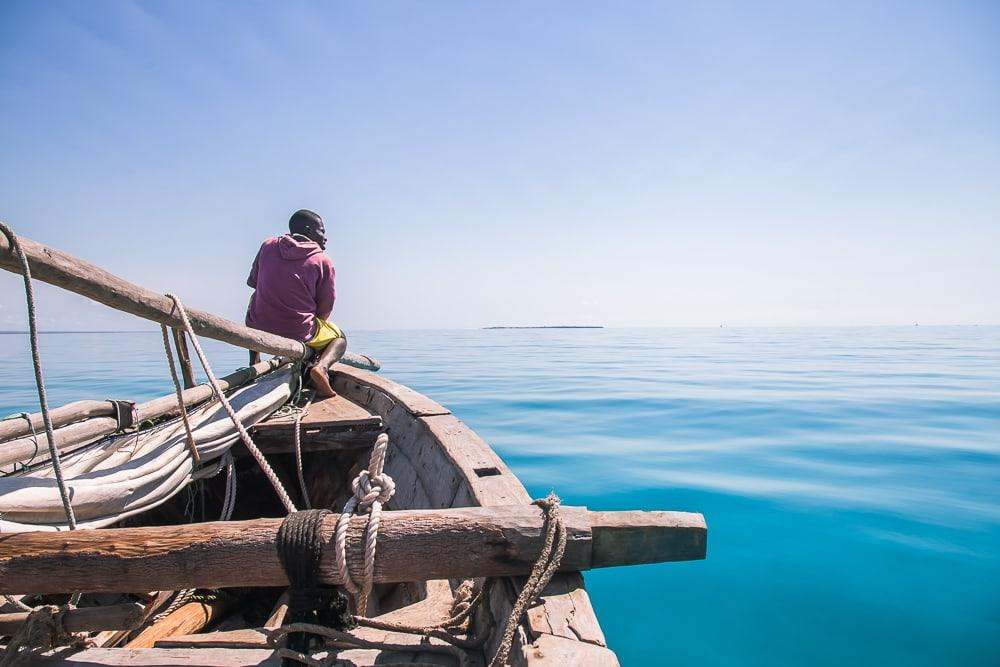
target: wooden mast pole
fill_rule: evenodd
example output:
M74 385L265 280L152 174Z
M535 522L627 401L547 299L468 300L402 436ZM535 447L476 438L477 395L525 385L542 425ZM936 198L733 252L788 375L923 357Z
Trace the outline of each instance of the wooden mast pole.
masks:
M159 590L288 585L275 544L282 519L258 519L249 521L197 523L173 526L0 534L0 593L115 592L154 588ZM546 534L542 509L531 504L434 510L403 510L382 513L374 572L376 583L528 574L542 550ZM572 571L631 564L701 559L706 555L707 530L703 515L683 512L591 512L581 507L563 507L559 510L568 535L561 570ZM349 524L347 558L351 575L359 578L364 568L364 531L368 517L355 515ZM342 583L335 561L332 537L338 516L325 518L321 531L324 543L319 580L330 585Z

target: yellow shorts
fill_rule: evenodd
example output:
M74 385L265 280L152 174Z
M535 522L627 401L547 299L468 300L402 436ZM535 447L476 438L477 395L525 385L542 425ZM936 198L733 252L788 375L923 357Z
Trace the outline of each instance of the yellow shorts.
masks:
M310 340L305 342L306 345L314 349L323 349L334 340L345 336L336 324L327 321L316 316L315 321L315 334Z

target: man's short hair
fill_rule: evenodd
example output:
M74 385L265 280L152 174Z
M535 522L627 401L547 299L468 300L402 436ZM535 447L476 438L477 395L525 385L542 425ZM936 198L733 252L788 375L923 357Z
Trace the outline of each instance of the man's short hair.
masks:
M303 234L318 227L322 222L322 218L315 212L306 209L302 209L295 212L291 217L289 221L289 231L294 234Z

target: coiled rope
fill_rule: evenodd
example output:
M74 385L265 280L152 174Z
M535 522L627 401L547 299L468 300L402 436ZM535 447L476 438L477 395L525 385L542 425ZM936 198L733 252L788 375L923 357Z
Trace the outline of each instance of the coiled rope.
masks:
M359 616L364 616L368 599L373 583L375 553L383 503L391 499L395 490L395 484L392 478L384 472L384 463L389 440L387 434L382 433L377 438L371 454L369 468L360 472L352 482L353 496L346 502L337 522L334 535L336 565L346 588L356 597L356 607ZM346 553L346 537L350 519L356 509L369 514L365 530L365 566L360 583L354 580L348 568Z
M76 529L76 521L65 480L63 476L58 449L55 445L52 422L50 417L41 365L37 331L35 304L30 269L27 258L14 232L4 223L0 222L0 230L7 239L11 250L17 256L21 266L27 304L30 344L37 391L53 469L63 507L67 518L67 523L70 530Z
M489 667L503 667L507 666L514 635L526 611L540 596L558 569L564 554L567 540L566 529L561 518L559 497L551 492L548 497L533 502L542 509L545 520L545 539L540 553L506 621L497 652L489 663ZM473 650L481 647L486 638L486 633L476 638L468 635L464 638L457 635L468 632L472 615L476 609L488 595L495 580L487 579L479 591L472 596L473 582L465 581L456 591L453 615L438 625L427 627L412 626L366 618L360 613L352 617L353 622L360 626L439 639L451 646L436 646L426 642L421 644L419 650L444 652L457 657L461 665L467 664L468 657L462 649ZM322 661L298 649L303 645L282 647L278 644L282 638L292 633L305 633L358 647L386 650L413 650L413 645L397 645L390 642L378 642L358 637L345 630L298 622L294 622L267 632L267 641L285 661L294 661L313 667L327 667L333 655ZM341 568L340 552L338 547L338 567L345 582L350 581ZM364 612L359 603L359 611Z
M243 442L271 484L288 513L297 511L295 506L276 474L266 460L237 416L231 405L221 389L197 338L182 302L175 294L165 294L174 302L184 326L213 390L233 423L236 427Z
M31 612L8 643L0 661L0 667L12 667L19 665L36 664L34 658L40 653L60 646L71 645L81 648L86 646L90 643L84 634L74 634L67 631L63 624L64 613L75 607L71 604L60 607L53 605L41 606Z

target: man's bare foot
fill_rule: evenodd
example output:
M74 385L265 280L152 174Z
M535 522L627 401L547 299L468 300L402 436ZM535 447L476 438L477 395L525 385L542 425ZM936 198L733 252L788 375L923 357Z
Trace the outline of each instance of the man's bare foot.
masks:
M319 367L314 367L309 370L310 377L314 388L318 397L323 398L331 398L337 395L330 384L328 371Z

